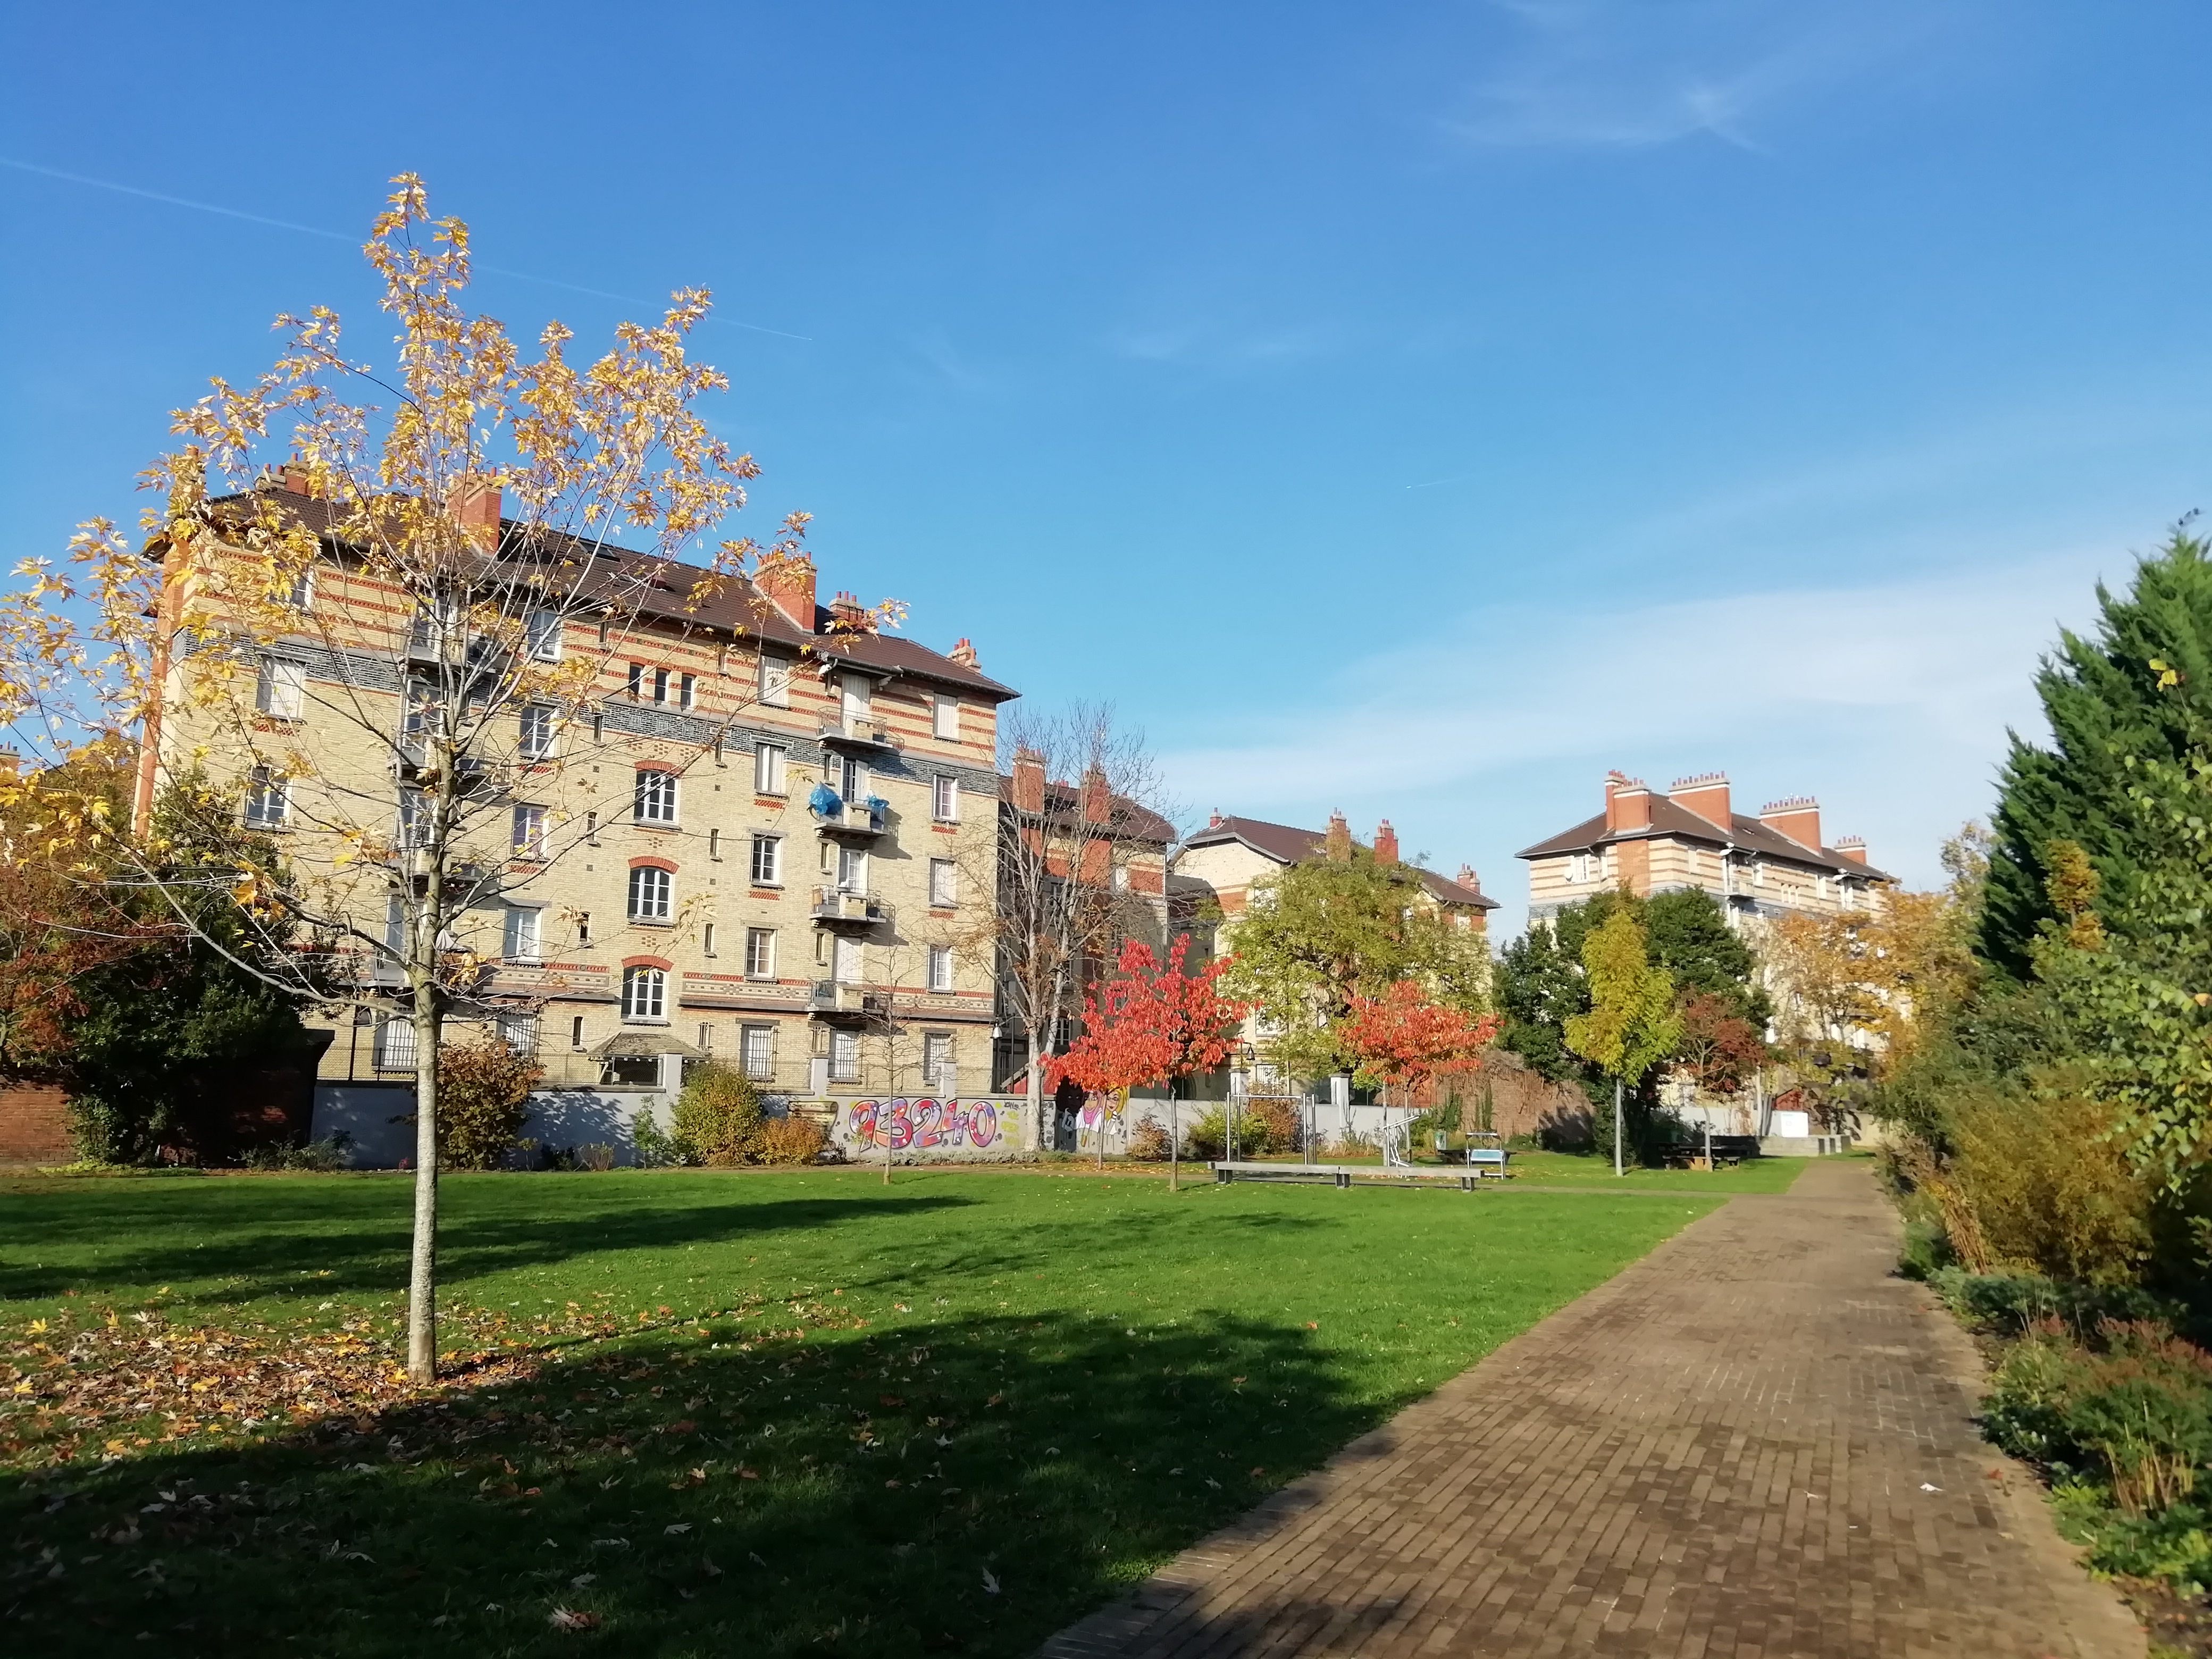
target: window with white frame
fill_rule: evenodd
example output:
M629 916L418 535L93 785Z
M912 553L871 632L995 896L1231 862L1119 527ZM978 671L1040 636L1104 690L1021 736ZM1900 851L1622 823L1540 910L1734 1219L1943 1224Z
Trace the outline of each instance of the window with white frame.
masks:
M526 622L526 649L532 659L541 661L559 660L562 652L562 617L558 611L537 607L528 613Z
M929 861L928 893L930 905L938 908L951 908L957 903L957 866L953 860L933 859Z
M744 1076L758 1081L772 1080L775 1074L775 1027L770 1024L748 1024L741 1027L740 1040L741 1065Z
M310 563L301 567L294 575L289 587L282 596L284 603L291 609L303 612L310 611L313 606L314 583L314 567Z
M933 945L927 951L927 988L933 992L951 992L953 988L952 951L948 946Z
M766 834L755 834L751 836L750 878L756 884L770 885L779 884L781 879L781 836Z
M829 1074L831 1082L858 1083L860 1074L860 1034L855 1031L840 1030L830 1032Z
M842 721L846 730L851 731L868 722L872 711L872 688L870 680L865 676L848 673L840 677Z
M541 805L518 805L512 811L512 850L514 857L527 860L541 860L544 857L548 810Z
M387 896L384 937L386 947L395 955L403 955L406 939L406 927L404 902L397 893Z
M852 938L841 936L834 939L832 953L832 977L836 982L843 985L858 985L863 981L863 958L861 941Z
M837 856L837 885L841 892L854 895L865 895L868 890L868 857L865 849L841 846Z
M680 708L689 711L695 706L696 684L695 675L684 673L680 676L678 702Z
M775 933L774 929L763 927L748 927L746 939L745 974L750 978L773 978L775 972Z
M507 960L521 963L540 960L541 908L529 905L508 905L505 913L502 953Z
M950 1033L924 1033L922 1053L922 1079L926 1087L934 1090L945 1089L951 1080L953 1061L953 1039Z
M627 695L632 702L641 701L647 671L646 664L633 661L628 665Z
M939 695L933 699L933 736L940 740L958 741L960 705L957 698Z
M553 755L555 745L555 709L550 705L531 704L520 711L519 754L526 760L535 761L549 758Z
M659 1021L665 1018L665 970L652 966L633 966L624 969L622 993L622 1018L630 1021Z
M536 1016L526 1013L511 1013L500 1016L497 1021L498 1034L513 1053L529 1057L536 1053L538 1041L538 1029Z
M245 821L249 827L265 830L283 828L289 818L289 781L270 767L254 767L250 773L245 800Z
M640 866L630 870L629 890L629 917L633 921L665 922L670 920L673 878L668 870L653 866Z
M262 714L281 719L299 719L303 713L307 673L306 664L296 659L266 656L260 661L256 688L256 709Z
M378 1025L374 1044L374 1063L378 1070L411 1071L416 1067L418 1049L416 1030L410 1020L401 1016L387 1017Z
M1126 893L1130 888L1130 872L1127 865L1117 864L1111 868L1109 874L1109 886L1111 890L1117 893Z
M948 823L957 822L959 815L959 794L957 779L951 775L937 775L933 781L933 817L937 822Z
M703 954L710 958L717 956L716 941L716 924L711 921L703 924L702 930L702 939Z
M758 700L763 706L774 708L789 707L791 666L788 660L763 652L759 660Z
M678 778L676 773L660 769L639 769L636 773L634 796L635 817L639 823L673 824L678 819Z
M785 770L788 750L785 745L763 742L756 747L755 787L757 793L769 795L783 795L786 792Z

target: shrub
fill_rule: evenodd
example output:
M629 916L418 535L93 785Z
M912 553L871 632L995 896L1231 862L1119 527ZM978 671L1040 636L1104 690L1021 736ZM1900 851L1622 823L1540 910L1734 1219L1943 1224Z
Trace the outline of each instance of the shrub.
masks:
M2008 1449L2051 1466L2100 1479L2124 1514L2137 1516L2168 1510L2192 1495L2199 1467L2212 1458L2212 1357L2154 1321L2104 1321L2096 1332L2102 1352L2083 1346L2054 1317L2039 1321L2008 1352L1996 1373L1984 1416L1990 1437Z
M576 1166L584 1170L597 1172L607 1172L614 1167L616 1148L605 1143L584 1143L574 1148L574 1157Z
M486 1170L495 1167L516 1144L527 1113L527 1095L543 1073L535 1060L520 1054L495 1035L441 1047L437 1073L440 1153L442 1167L458 1170Z
M1297 1102L1274 1097L1255 1097L1248 1100L1237 1121L1237 1139L1241 1155L1297 1151L1300 1144L1301 1114Z
M1188 1154L1198 1161L1220 1159L1226 1156L1228 1129L1225 1107L1215 1104L1185 1127L1185 1143ZM1240 1135L1240 1147L1244 1144Z
M650 1110L641 1110L630 1125L635 1164L641 1168L659 1168L677 1165L686 1161L675 1139L660 1127L657 1119Z
M812 1121L795 1115L766 1120L760 1125L752 1139L752 1157L767 1164L809 1164L817 1159L827 1139L821 1127Z
M258 1170L281 1170L329 1173L347 1168L346 1155L353 1142L350 1133L340 1130L328 1137L295 1146L264 1146L251 1150L241 1157L242 1167Z
M726 1168L748 1162L754 1155L754 1143L763 1124L759 1093L754 1083L735 1069L710 1061L691 1070L674 1106L672 1138L683 1161Z
M1136 1123L1128 1138L1127 1156L1133 1159L1143 1161L1167 1161L1170 1155L1170 1139L1167 1126L1153 1119L1147 1118Z
M1950 1135L1956 1150L1951 1170L1973 1212L1993 1262L2025 1267L2059 1278L2103 1285L2130 1282L2150 1252L2152 1189L2129 1165L2111 1106L2077 1094L2043 1099L1980 1091L1960 1097L1953 1104Z

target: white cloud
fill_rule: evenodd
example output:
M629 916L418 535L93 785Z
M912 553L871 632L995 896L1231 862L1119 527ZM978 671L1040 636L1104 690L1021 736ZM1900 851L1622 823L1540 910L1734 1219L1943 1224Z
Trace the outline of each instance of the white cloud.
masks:
M1849 8L1812 8L1766 0L1500 0L1521 27L1521 40L1496 70L1474 88L1465 111L1442 124L1463 139L1495 146L1622 149L1659 145L1703 134L1752 149L1750 122L1785 99L1845 77L1921 42L1948 6L1937 0L1907 7L1893 0L1869 0Z
M1316 824L1340 805L1361 826L1390 815L1406 846L1430 848L1445 868L1475 859L1496 896L1517 908L1526 887L1510 853L1597 811L1602 772L1617 766L1663 787L1677 775L1717 769L1731 773L1741 811L1785 793L1819 793L1828 806L1827 834L1863 833L1882 863L1917 883L1934 878L1936 848L1964 819L1985 813L2007 726L2040 729L2030 677L2061 623L2084 619L2107 547L1919 580L1718 596L1612 610L1590 605L1474 611L1425 637L1350 665L1304 706L1290 707L1251 740L1170 752L1164 764L1177 794L1231 812Z

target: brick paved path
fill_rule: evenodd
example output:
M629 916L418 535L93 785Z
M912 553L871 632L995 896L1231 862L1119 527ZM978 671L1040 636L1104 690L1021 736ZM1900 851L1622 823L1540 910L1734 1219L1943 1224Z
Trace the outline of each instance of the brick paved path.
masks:
M1918 1287L1894 1279L1896 1222L1862 1162L1813 1164L1787 1195L1739 1197L1345 1450L1328 1466L1181 1556L1136 1594L1052 1638L1039 1659L1229 1659L1229 1656L1611 1655L1713 1659L1940 1655L2142 1659L2145 1639L2112 1591L2086 1578L2056 1535L2033 1482L1990 1452L1970 1420L1979 1370L1973 1347ZM1346 1202L1395 1200L1355 1191Z

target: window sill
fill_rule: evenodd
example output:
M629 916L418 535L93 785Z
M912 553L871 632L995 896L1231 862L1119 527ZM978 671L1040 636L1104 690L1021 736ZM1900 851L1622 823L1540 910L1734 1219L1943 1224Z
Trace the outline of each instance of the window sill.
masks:
M532 955L528 956L513 956L503 957L501 961L503 966L522 968L543 968L545 960L540 956Z
M659 928L672 928L675 924L672 919L632 915L627 919L631 926Z
M672 1024L672 1020L664 1017L653 1017L623 1015L622 1023L626 1025L666 1027Z
M633 826L639 829L673 832L680 830L682 827L678 822L671 820L634 819L632 821Z

